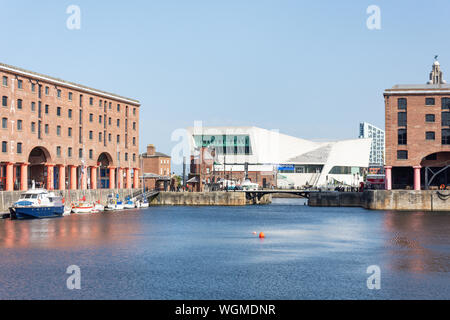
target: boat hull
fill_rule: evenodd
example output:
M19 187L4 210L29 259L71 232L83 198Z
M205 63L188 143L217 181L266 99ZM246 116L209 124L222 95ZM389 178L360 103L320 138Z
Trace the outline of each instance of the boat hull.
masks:
M59 207L39 207L17 208L11 208L10 211L12 220L19 220L40 219L44 219L62 217L64 213L64 206Z

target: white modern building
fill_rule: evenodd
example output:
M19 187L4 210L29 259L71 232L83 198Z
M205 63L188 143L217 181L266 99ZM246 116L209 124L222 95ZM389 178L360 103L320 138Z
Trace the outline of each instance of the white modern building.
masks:
M383 167L385 163L385 131L373 125L366 122L362 122L360 126L359 138L364 139L372 139L372 143L370 155L370 167Z
M307 186L321 187L330 184L337 184L351 186L356 186L363 181L365 172L369 166L369 161L372 139L361 139L327 142L316 142L290 136L274 131L253 127L192 127L187 129L191 152L194 156L202 148L207 148L215 154L215 163L214 170L219 171L246 172L262 172L276 176L277 187L301 188Z

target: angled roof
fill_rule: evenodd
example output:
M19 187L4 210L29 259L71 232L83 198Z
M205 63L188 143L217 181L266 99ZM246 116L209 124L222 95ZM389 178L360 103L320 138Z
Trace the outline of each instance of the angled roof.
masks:
M332 145L331 143L324 146L309 152L305 153L293 158L290 159L286 162L301 164L301 163L308 164L322 164L326 163L327 160L333 147L333 143Z
M108 97L130 103L131 104L140 105L140 102L137 100L125 97L112 93L96 89L83 85L72 82L67 81L54 77L38 73L17 67L5 64L0 62L0 70L9 71L7 72L17 73L23 76L28 77L41 79L41 80L58 84L62 86L71 87L80 90L103 96Z

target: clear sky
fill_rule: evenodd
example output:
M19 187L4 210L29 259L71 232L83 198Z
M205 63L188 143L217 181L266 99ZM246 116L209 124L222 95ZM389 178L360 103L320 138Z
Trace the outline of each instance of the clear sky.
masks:
M337 1L237 0L215 1L211 0L79 1L0 1L0 61L6 63L140 100L142 104L140 140L141 152L149 142L155 144L158 150L170 154L173 144L169 138L174 129L192 126L195 120L202 120L205 126L226 125L253 125L308 139L328 140L357 138L359 121L367 121L384 128L383 90L399 83L426 83L435 54L439 54L444 74L450 81L450 43L448 35L450 28L450 1L373 0L369 1L343 0ZM73 3L81 8L81 30L68 30L66 8ZM369 30L366 26L368 5L378 5L381 10L381 30Z

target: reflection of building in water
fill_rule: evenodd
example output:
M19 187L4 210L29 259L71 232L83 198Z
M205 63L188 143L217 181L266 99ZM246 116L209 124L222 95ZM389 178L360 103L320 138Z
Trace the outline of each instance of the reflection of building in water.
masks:
M115 242L125 243L131 240L129 235L139 231L141 227L137 220L127 220L126 223L116 223L111 219L102 219L99 215L98 219L88 219L72 216L74 217L34 221L32 224L27 221L12 221L8 220L0 223L0 248L19 248L38 247L53 248L76 247L85 243L92 245Z
M389 259L388 263L392 269L396 270L414 272L412 273L450 272L450 254L447 252L439 252L436 248L447 246L448 238L444 238L436 235L450 235L450 217L445 215L432 215L425 213L410 213L400 214L397 212L390 212L385 214L384 227L389 239L386 247L390 249Z

